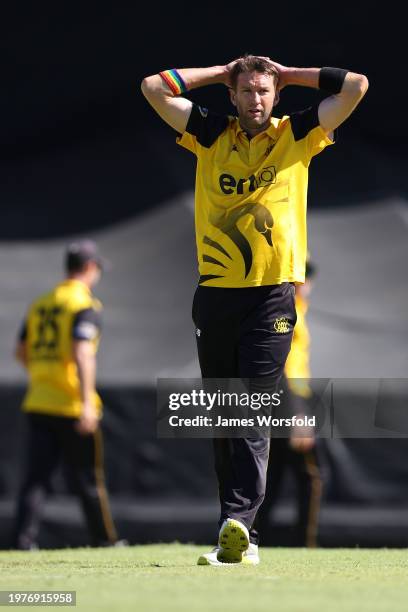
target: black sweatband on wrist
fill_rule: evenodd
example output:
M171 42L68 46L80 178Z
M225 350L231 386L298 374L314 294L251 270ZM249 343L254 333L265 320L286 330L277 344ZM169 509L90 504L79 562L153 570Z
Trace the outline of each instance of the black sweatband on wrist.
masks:
M319 89L325 90L327 92L333 94L338 94L341 90L346 76L348 71L344 69L329 67L324 67L320 69L319 78Z

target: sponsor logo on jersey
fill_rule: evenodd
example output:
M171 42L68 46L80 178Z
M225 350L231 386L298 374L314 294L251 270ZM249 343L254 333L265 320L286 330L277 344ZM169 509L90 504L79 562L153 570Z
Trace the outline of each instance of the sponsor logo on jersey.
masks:
M271 165L260 170L257 174L253 174L247 178L242 177L237 179L233 175L226 173L222 173L219 177L219 185L222 193L226 195L230 195L234 193L241 195L245 192L253 192L257 189L276 183L276 170L275 166Z

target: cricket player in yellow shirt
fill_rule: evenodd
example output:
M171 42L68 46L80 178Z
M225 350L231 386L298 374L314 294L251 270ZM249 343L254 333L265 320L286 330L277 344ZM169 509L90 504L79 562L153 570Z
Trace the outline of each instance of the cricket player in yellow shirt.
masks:
M117 538L109 507L104 478L102 436L99 424L102 414L102 402L95 389L96 357L101 330L101 303L92 295L92 288L99 280L104 263L94 242L84 240L68 246L65 262L66 279L49 292L37 298L30 306L19 335L15 356L27 369L29 380L28 389L23 402L23 409L27 417L28 431L27 461L18 500L14 542L16 548L27 550L38 548L38 536L43 500L50 478L62 457L72 474L75 491L80 499L93 546L115 545Z
M353 111L369 88L365 75L337 68L298 68L285 66L265 57L247 55L225 65L201 68L168 69L143 79L142 91L149 103L163 120L178 132L177 142L196 156L195 226L199 273L200 277L193 304L193 318L196 328L198 354L203 379L248 378L259 388L268 380L268 389L273 391L281 378L290 347L296 316L294 300L295 283L304 283L307 245L306 232L306 201L309 164L313 157L333 142L333 132ZM218 544L213 551L199 558L198 563L204 565L226 563L259 563L257 531L252 524L264 497L270 439L227 438L214 440L215 464L218 480L221 507ZM290 84L324 90L329 96L311 108L279 118L272 115L281 90ZM214 84L226 84L238 116L219 115L195 104L183 95L193 89Z

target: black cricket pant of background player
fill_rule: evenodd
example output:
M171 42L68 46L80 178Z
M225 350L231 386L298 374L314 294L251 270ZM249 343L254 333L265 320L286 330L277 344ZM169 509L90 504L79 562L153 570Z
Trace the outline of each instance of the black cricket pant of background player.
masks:
M194 296L192 314L197 330L196 336L202 379L221 378L250 378L253 391L266 391L262 381L267 381L268 393L274 392L281 378L290 348L296 317L294 294L295 286L289 282L278 285L244 288L221 288L198 286ZM231 438L214 438L215 467L218 479L221 510L219 527L226 518L234 518L242 522L249 529L251 542L258 543L258 532L253 526L256 514L264 498L269 451L269 439ZM288 324L285 332L274 323L282 316Z
M100 429L89 435L80 435L75 429L76 419L32 413L27 415L28 429L28 440L25 471L17 503L16 521L13 545L17 548L28 549L37 544L41 515L45 494L49 488L50 478L62 459L69 471L74 491L81 501L89 532L92 546L102 546L113 544L117 538L110 512L104 480L102 437Z
M323 482L320 466L319 454L317 446L306 452L298 452L291 448L289 438L271 438L269 461L267 476L266 495L257 516L256 526L265 545L276 545L271 536L270 512L274 507L278 499L281 488L283 478L287 469L291 471L295 479L297 506L297 514L296 521L291 530L290 544L294 546L317 547L318 520Z

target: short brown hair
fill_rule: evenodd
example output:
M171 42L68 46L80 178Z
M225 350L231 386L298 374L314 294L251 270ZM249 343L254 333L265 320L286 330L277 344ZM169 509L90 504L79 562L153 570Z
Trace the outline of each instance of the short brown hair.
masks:
M230 83L232 88L236 89L238 78L241 73L247 73L256 72L273 76L275 82L278 80L279 76L277 69L265 58L249 54L245 54L243 57L239 58L232 68L230 75Z

